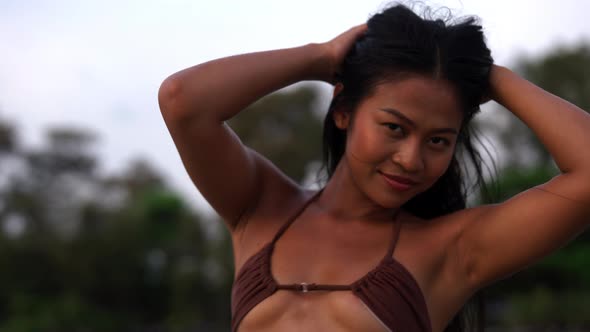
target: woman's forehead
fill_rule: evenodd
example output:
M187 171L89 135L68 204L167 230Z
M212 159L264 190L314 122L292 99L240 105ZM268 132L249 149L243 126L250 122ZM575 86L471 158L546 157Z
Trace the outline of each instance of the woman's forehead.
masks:
M375 87L373 93L364 100L361 104L362 109L368 111L373 111L381 113L388 113L393 116L397 113L411 120L416 124L433 125L447 125L454 124L458 129L462 119L462 115L459 99L452 85L446 81L416 76L397 81L381 83ZM386 110L393 110L396 112L383 112L384 108Z

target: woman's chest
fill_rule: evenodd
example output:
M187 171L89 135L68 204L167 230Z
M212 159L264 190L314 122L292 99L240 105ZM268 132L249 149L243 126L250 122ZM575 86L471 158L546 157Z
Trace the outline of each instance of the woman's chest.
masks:
M353 232L349 229L342 232L305 227L305 222L290 228L275 245L269 258L269 273L278 284L313 283L336 285L351 285L366 277L368 273L378 272L388 279L393 278L399 287L390 285L374 286L375 293L371 298L387 303L388 312L368 309L367 304L350 291L317 291L302 293L280 290L259 303L249 312L240 325L240 331L289 330L371 331L388 331L387 325L383 321L382 316L395 316L407 309L423 312L416 320L429 321L437 331L449 317L444 307L445 300L438 298L440 294L433 292L445 258L444 232L437 232L436 237L423 229L408 227L400 234L393 248L389 248L396 234L391 227L374 230ZM393 257L395 271L382 269L380 263L389 252L388 248L395 250ZM389 303L405 298L411 303L400 303L397 307ZM393 292L394 288L401 288L401 294ZM388 297L382 295L390 291L394 294ZM405 289L412 289L411 294L403 293ZM389 321L389 326L397 326Z
M244 318L241 323L238 331L242 332L257 331L283 331L287 332L294 331L352 331L382 332L390 331L384 324L359 298L349 291L326 292L322 291L304 293L297 293L285 291L278 291L253 308Z

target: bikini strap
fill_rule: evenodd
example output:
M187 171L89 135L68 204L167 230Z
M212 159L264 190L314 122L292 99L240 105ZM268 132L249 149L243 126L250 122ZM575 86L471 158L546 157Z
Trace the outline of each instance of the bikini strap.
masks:
M319 197L323 190L323 187L310 197L281 227L277 232L273 238L271 242L273 246L284 233L287 229L302 213L313 201ZM400 208L398 208L394 214L392 218L393 222L393 235L391 240L386 254L383 259L384 260L392 259L392 256L399 238L401 227L401 222L398 217L399 217Z
M392 218L393 226L393 235L387 252L383 260L387 260L392 259L392 256L399 238L399 236L401 228L401 221L399 217L399 213L401 209L402 208L398 208Z
M322 188L315 193L284 223L275 235L271 242L273 246L276 242L282 235L286 230L303 211L320 195L323 190L323 188Z

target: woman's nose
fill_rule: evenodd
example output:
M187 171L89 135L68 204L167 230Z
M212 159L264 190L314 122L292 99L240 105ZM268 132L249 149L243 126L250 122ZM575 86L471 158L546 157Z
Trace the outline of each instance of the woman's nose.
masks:
M410 173L416 173L422 171L424 168L424 163L421 148L418 144L406 144L393 154L392 158L393 162L399 165L405 172Z

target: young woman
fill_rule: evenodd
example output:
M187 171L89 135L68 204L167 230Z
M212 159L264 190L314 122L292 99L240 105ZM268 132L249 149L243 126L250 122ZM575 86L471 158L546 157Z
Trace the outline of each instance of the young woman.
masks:
M493 62L480 27L471 18L455 24L421 18L405 7L397 4L326 43L234 56L204 63L173 74L163 82L159 92L160 109L185 166L197 188L225 221L233 240L236 275L232 296L232 331L440 331L461 329L453 320L467 301L479 290L522 269L554 251L583 231L590 222L590 134L590 116L575 106L548 93ZM323 189L314 193L300 187L262 156L242 144L225 122L262 96L301 80L321 80L335 84L334 97L325 121L324 139L329 179ZM457 156L461 151L478 157L470 142L470 122L482 102L495 99L527 124L550 151L562 174L501 203L467 208Z

